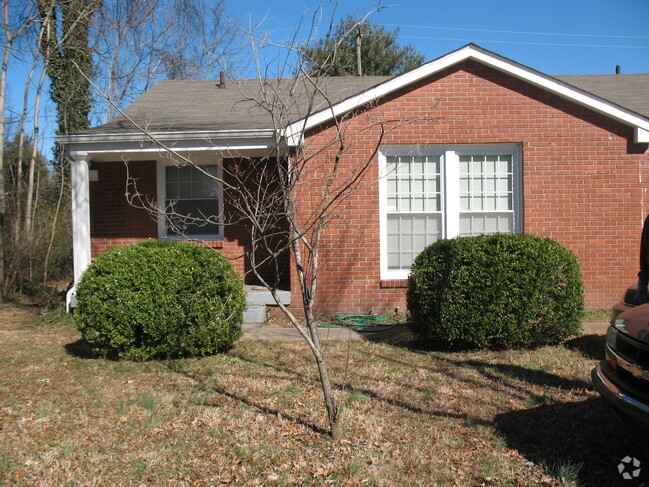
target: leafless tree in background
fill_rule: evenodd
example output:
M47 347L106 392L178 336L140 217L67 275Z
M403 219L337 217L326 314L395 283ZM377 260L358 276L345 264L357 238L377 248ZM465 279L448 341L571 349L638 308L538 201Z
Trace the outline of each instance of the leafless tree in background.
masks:
M93 30L93 49L95 53L95 70L91 77L103 96L98 96L94 108L98 124L110 121L120 108L125 108L149 87L162 79L202 79L217 78L220 70L236 70L237 56L241 44L226 16L224 0L209 1L203 0L105 0L98 12Z

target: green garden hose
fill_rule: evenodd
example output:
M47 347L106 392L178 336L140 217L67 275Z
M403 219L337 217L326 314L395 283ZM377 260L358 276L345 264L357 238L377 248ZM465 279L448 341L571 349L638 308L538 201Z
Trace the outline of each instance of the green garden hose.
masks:
M335 315L334 321L322 323L318 326L326 328L345 327L356 329L355 331L383 331L391 328L399 324L405 323L407 319L398 319L390 316L370 315ZM374 329L369 330L370 326Z

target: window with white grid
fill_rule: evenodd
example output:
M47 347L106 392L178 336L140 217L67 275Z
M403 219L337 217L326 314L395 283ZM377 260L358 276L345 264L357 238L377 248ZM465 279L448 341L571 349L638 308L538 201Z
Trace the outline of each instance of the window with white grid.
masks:
M429 156L390 156L386 157L387 187L387 260L389 269L409 269L415 257L421 250L441 237L442 233L442 199L441 176L441 156Z
M203 237L218 238L221 234L220 216L221 208L221 185L219 181L220 167L216 164L201 164L200 168L188 165L179 167L175 165L164 165L161 171L162 178L161 185L165 207L165 214L162 232L162 237Z
M514 223L514 208L512 155L459 155L460 199L460 236L469 236L482 234L513 233Z
M381 233L381 279L405 279L416 256L427 246L440 239L483 234L522 232L520 168L522 152L520 146L511 144L444 146L428 145L415 147L407 146L386 146L381 149L379 160L381 211L380 215Z

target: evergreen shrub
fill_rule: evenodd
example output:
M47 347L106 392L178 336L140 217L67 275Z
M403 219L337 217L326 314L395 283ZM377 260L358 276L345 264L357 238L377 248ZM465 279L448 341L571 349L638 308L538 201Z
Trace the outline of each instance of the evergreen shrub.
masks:
M505 235L498 234L440 240L426 248L415 260L410 274L407 295L407 305L414 331L422 339L433 341L447 347L489 349L528 348L559 343L579 331L584 308L583 287L578 261L573 254L554 240L531 235Z
M101 256L87 268L77 286L76 324L78 328L95 353L106 357L142 360L211 354L230 347L242 332L243 312L246 305L243 284L226 258L212 250L189 243L156 241L112 249Z

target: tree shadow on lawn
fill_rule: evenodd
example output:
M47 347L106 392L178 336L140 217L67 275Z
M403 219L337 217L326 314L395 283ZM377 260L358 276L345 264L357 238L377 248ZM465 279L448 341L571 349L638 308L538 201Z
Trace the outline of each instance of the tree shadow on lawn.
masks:
M579 465L579 470L575 479L579 486L621 486L634 487L649 484L649 442L626 428L617 416L616 417L603 400L599 398L576 402L566 402L540 406L536 408L506 412L496 416L494 422L497 430L501 432L509 447L517 450L530 461L545 466L557 477L557 473L562 466ZM640 477L628 480L623 479L618 470L621 460L628 456L635 458L641 462Z
M384 343L405 348L413 352L432 352L436 351L443 352L463 351L463 348L453 349L441 344L419 339L413 330L412 326L406 323L396 325L387 327L373 327L365 329L356 330L365 341ZM586 356L591 359L600 360L604 358L604 345L606 340L606 336L601 334L588 334L570 338L564 342L565 346L569 348L579 350Z
M550 387L564 390L581 389L588 389L592 388L591 382L578 379L570 379L538 369L524 367L506 363L492 363L475 360L451 360L450 362L463 367L469 366L479 371L484 377L495 381L502 380L501 375L511 379L546 387Z
M167 362L167 368L171 373L179 374L192 381L197 391L201 393L196 398L194 402L203 406L210 407L216 407L220 406L220 400L214 398L215 394L243 404L248 407L252 408L263 414L271 416L280 416L291 422L302 426L318 434L325 436L330 433L318 425L313 423L308 420L292 414L284 409L270 407L249 397L242 391L231 391L224 387L209 381L210 377L184 369L178 366L177 362L172 360ZM259 374L254 374L255 378L259 378ZM209 394L205 395L206 390Z
M356 386L349 383L334 383L333 386L336 391L356 392L393 407L418 415L426 417L432 417L470 421L474 424L478 424L490 427L490 423L479 418L473 417L463 412L450 412L445 410L425 409L406 401L393 398L369 388ZM310 377L291 368L276 363L272 364L257 360L255 357L244 354L236 354L240 360L274 371L278 373L275 377L283 376L292 380L296 380L307 386L320 388L320 382L314 377ZM251 402L241 394L228 392L224 388L217 392L263 410L263 406ZM307 423L299 418L293 417L281 411L264 411L262 412L280 413L289 419L312 429L317 432L322 430L318 427ZM184 370L183 374L195 380L200 380L200 378ZM267 374L264 378L272 378L273 376ZM255 377L260 378L259 373L254 373ZM478 383L473 384L478 387ZM339 406L343 405L342 401Z
M593 385L588 381L577 379L569 379L538 369L525 367L508 363L495 363L469 359L465 360L455 360L449 357L435 357L436 362L441 362L446 366L442 369L439 365L429 367L419 364L415 364L382 354L375 355L382 359L402 366L425 369L436 372L442 371L452 376L454 371L458 367L470 367L480 372L483 377L495 381L502 381L504 377L538 385L568 390L573 389L590 389ZM442 350L434 347L430 350Z

